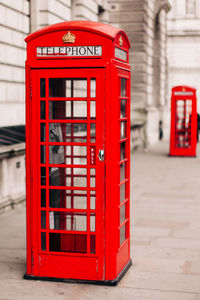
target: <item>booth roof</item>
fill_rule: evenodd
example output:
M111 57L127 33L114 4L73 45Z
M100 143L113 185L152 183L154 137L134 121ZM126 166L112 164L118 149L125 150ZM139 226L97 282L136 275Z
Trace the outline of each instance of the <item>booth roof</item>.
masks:
M172 89L172 90L177 91L183 91L181 90L185 89L185 91L195 91L197 90L193 87L188 86L184 85L180 85L178 86L174 86Z
M130 48L130 44L127 36L125 32L122 30L111 25L107 24L90 21L70 21L68 22L64 22L48 26L41 29L28 35L25 40L27 43L36 38L43 35L53 32L65 30L73 30L86 31L94 33L99 34L108 38L114 40L117 34L121 32L122 34L122 31L125 35L128 42Z

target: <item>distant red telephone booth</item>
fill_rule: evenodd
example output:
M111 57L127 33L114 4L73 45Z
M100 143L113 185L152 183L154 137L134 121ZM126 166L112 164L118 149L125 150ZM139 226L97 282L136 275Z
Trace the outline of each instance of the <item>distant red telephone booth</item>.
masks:
M193 88L185 86L177 86L172 89L171 106L171 127L170 150L170 156L196 156L197 132L197 109L196 90Z
M129 213L130 191L130 86L129 43L126 33L112 26L100 23L81 21L72 21L49 26L29 35L26 39L27 45L26 78L26 108L27 182L27 270L24 278L29 279L75 281L89 281L104 284L115 285L125 273L131 264L130 255L130 223Z

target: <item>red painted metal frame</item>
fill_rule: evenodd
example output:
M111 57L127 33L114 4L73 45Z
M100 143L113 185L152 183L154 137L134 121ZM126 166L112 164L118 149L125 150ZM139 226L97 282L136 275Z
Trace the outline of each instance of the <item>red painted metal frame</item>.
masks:
M92 22L75 22L66 22L51 26L32 34L26 39L27 45L26 80L26 149L27 161L26 165L27 175L27 276L46 278L54 278L75 279L106 282L116 280L130 263L130 68L128 54L129 42L125 32L108 25ZM47 208L40 208L40 166L46 167L46 175L48 175L48 150L46 156L47 164L40 164L40 145L49 145L45 142L40 142L40 112L39 105L40 101L39 88L39 78L97 78L97 96L96 100L97 118L96 136L97 140L95 158L94 162L87 151L87 166L79 165L74 167L83 168L96 167L97 201L96 215L97 219L96 230L97 242L97 254L63 253L49 252L49 242L47 233L47 251L41 251L40 232L48 232L49 217L46 213L46 229L41 229L40 218L40 210L49 211L49 196L47 196ZM66 46L62 41L62 36L69 31L76 35L77 39L71 46L85 45L102 45L102 56L97 58L64 58L60 57L52 58L36 58L36 47ZM114 58L114 51L116 46L120 49L127 52L127 61ZM126 79L126 96L120 97L120 78ZM122 99L126 100L126 114L125 118L120 118L120 103ZM126 142L126 158L120 162L120 146L121 142ZM120 187L124 182L126 186L126 198L120 205ZM120 124L123 120L126 124L126 139L120 139ZM126 177L120 184L120 166L126 161ZM81 210L54 208L53 211L82 213L86 210ZM125 241L120 245L120 230L124 225L126 229ZM125 218L120 225L120 208L126 204ZM98 154L100 149L105 149L105 162L99 161ZM46 97L44 101L55 100L57 98L47 98L48 92L48 85L46 85ZM71 123L85 123L85 121L71 120ZM89 103L89 97L80 99ZM58 98L61 100L73 101L73 99ZM86 218L89 225L89 210ZM73 143L62 143L62 145L73 145ZM48 107L46 103L46 116L48 114ZM65 123L65 120L58 120L59 123ZM87 184L91 179L87 175ZM62 229L53 231L62 233ZM121 43L121 36L123 40L123 47ZM54 123L57 121L53 120L48 122ZM91 234L87 229L87 236ZM56 141L50 144L57 145ZM88 147L93 146L87 142ZM58 187L62 190L66 187ZM48 176L46 177L48 187ZM85 188L75 188L81 190ZM89 243L86 248L89 249ZM46 128L47 138L48 133Z
M171 123L170 146L170 153L169 151L170 156L196 156L197 132L197 108L196 89L186 86L177 86L172 88L171 105Z

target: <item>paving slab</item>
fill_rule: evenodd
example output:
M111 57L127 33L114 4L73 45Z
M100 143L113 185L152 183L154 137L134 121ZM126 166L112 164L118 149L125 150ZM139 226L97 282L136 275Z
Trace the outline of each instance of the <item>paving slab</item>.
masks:
M38 299L59 300L94 300L98 299L121 300L200 300L200 172L200 150L198 146L197 158L168 157L169 146L167 142L162 142L150 148L147 153L141 149L133 153L131 163L132 168L131 173L131 257L133 261L133 265L117 287L111 287L88 285L22 280L26 265L25 238L25 208L21 207L0 214L0 300L34 300Z

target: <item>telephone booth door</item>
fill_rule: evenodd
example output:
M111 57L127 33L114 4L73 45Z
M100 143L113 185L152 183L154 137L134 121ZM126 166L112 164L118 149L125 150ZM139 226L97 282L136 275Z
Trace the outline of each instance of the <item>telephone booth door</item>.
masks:
M89 69L79 70L53 70L32 70L32 103L38 103L33 107L32 128L35 128L34 135L35 144L31 145L34 152L33 176L40 179L39 183L33 182L33 208L34 214L33 223L33 249L32 258L35 262L42 261L42 263L34 263L32 273L42 276L48 273L49 277L74 278L104 280L104 250L103 246L104 224L104 162L96 158L96 153L104 149L104 107L103 102L104 74L102 70Z
M197 123L196 94L196 90L189 87L182 86L180 87L176 87L172 89L171 110L171 132L170 151L170 155L185 156L196 156L197 128Z

